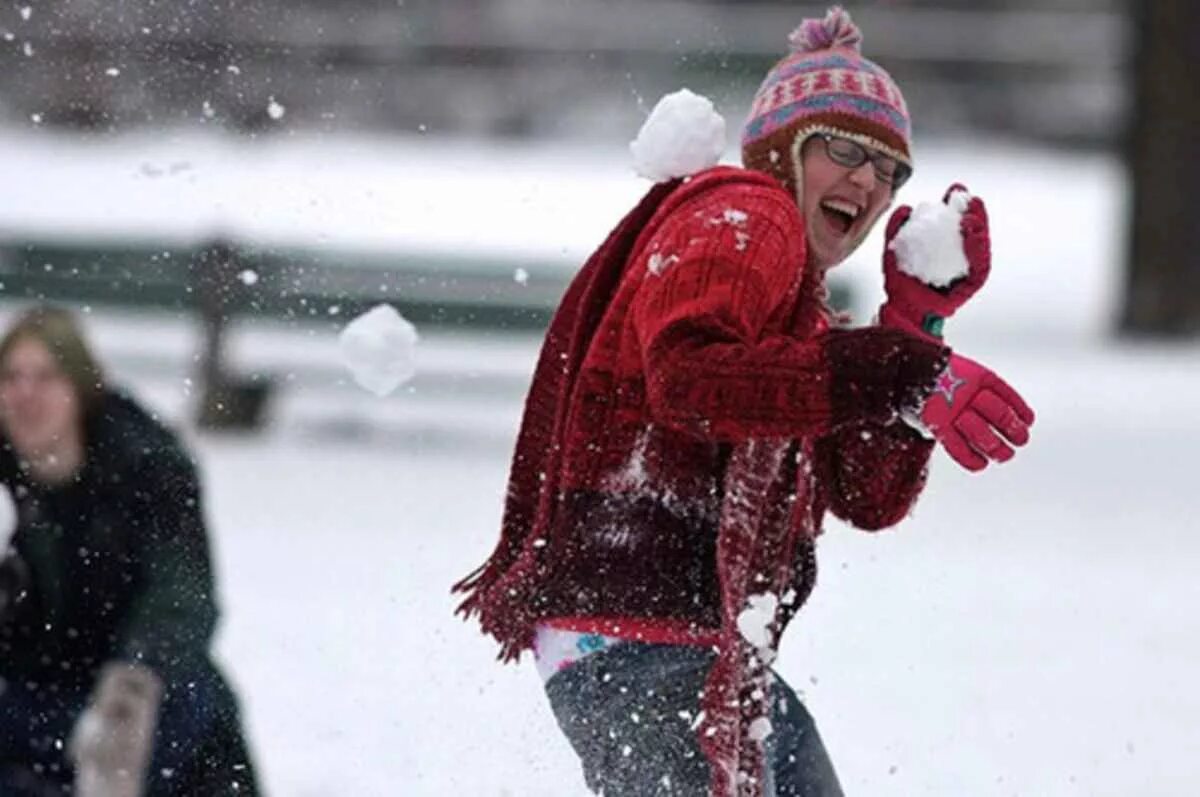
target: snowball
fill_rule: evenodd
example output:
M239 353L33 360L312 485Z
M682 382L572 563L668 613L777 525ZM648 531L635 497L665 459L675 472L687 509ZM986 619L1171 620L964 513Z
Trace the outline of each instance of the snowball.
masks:
M630 145L637 174L658 182L691 175L717 164L725 147L726 124L709 99L693 93L686 88L663 97L656 105L635 139Z
M393 391L415 374L415 349L418 338L416 328L389 305L382 303L350 322L341 332L339 342L342 360L359 385L381 397Z
M273 120L277 121L282 119L286 113L286 108L273 97L270 97L267 109L269 117Z
M239 273L238 278L245 286L254 286L259 280L259 276L253 269L245 269Z
M772 638L769 626L774 621L776 610L778 606L778 598L773 593L750 595L747 600L747 606L739 615L737 619L737 626L743 638L756 648L761 651L770 649Z
M897 256L897 265L900 271L934 287L945 287L968 273L969 265L964 252L960 226L962 216L971 197L966 191L955 191L950 197L948 203L920 203L889 245Z
M529 275L527 270L523 268L517 268L514 272L513 278L515 282L521 285L528 285Z
M18 517L15 503L7 486L0 483L0 558L8 550L12 537L16 530Z

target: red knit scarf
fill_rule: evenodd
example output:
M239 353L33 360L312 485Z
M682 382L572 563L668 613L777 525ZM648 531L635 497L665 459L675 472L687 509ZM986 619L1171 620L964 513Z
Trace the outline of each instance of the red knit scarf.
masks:
M466 617L478 615L483 630L501 642L500 659L513 660L532 645L536 623L540 620L537 586L546 572L538 554L551 530L560 490L562 443L576 379L589 346L642 233L665 199L681 185L681 180L655 185L592 255L570 285L549 327L528 395L513 457L499 543L486 563L453 586L453 591L467 595L456 611ZM798 454L812 455L789 440L752 440L735 448L726 473L726 506L722 513L717 549L717 568L722 590L722 629L718 655L705 686L700 741L712 768L711 794L721 797L758 797L762 794L763 745L749 735L750 724L769 715L769 662L742 637L736 623L750 595L768 592L781 596L790 585L799 538L814 531L790 520L809 500L806 473L797 473ZM704 190L706 185L735 180L771 183L768 177L743 170L719 169L693 180L685 190Z
M665 198L679 186L679 180L655 185L610 234L572 281L551 322L537 364L527 399L510 469L510 477L499 543L487 561L451 589L467 595L456 611L466 617L477 613L483 630L501 641L501 660L513 660L532 645L536 616L535 597L538 540L549 534L559 490L560 464L572 390L589 346L621 278L636 241Z

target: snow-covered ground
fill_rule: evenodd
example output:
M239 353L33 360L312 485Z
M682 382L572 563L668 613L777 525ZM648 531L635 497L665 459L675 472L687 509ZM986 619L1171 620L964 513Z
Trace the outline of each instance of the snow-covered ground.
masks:
M952 178L962 178L992 206L997 254L993 283L947 332L962 351L993 366L1022 391L1039 413L1032 443L1010 464L970 476L939 454L930 486L915 515L895 530L870 536L830 523L821 547L822 582L785 640L778 668L807 698L850 795L1191 795L1200 791L1200 593L1194 453L1200 449L1200 346L1117 345L1104 337L1119 260L1120 170L1110 161L1004 148L978 150L948 146L930 150L926 175L914 179L911 199L934 198ZM225 611L217 648L241 694L268 793L285 797L583 796L585 790L572 754L556 731L531 664L503 668L476 629L453 618L449 584L484 558L494 543L511 444L538 342L530 338L421 332L416 379L384 400L355 386L338 361L336 328L253 325L235 328L234 359L241 369L276 373L280 387L270 429L255 437L188 434L202 460ZM186 319L93 311L86 317L111 371L171 418L186 418L196 331ZM865 285L877 279L878 241L846 268ZM539 223L514 211L506 224L530 223L538 239Z

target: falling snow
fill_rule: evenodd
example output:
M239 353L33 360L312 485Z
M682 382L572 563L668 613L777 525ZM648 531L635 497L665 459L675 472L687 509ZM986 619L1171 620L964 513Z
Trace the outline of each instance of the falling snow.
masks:
M770 648L772 641L770 626L774 620L778 602L777 596L770 593L750 595L747 599L747 606L739 615L737 619L737 626L743 638L761 652Z

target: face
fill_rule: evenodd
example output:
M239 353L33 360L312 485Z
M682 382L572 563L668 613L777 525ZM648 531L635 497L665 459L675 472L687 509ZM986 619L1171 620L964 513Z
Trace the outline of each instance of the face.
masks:
M19 340L12 346L6 359L0 365L0 421L8 437L21 455L33 457L57 450L62 441L72 439L79 434L79 401L74 387L47 347L35 338L27 337Z
M800 202L806 226L809 265L825 271L846 259L857 247L888 207L892 198L892 187L878 178L870 159L854 169L842 166L829 159L823 140L812 136L802 146L800 154L801 180L804 192Z

